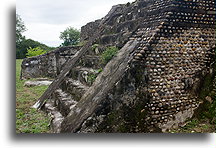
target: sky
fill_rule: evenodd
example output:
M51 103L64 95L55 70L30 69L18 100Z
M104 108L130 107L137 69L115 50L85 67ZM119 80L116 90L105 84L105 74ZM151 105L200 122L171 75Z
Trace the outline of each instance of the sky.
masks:
M112 6L118 4L122 4L135 1L136 0L16 0L16 13L20 15L21 19L23 20L27 30L24 34L26 37L40 42L52 47L56 47L60 45L63 41L59 39L60 33L70 26L80 30L82 25L83 26L89 22L99 19L103 17L108 13Z

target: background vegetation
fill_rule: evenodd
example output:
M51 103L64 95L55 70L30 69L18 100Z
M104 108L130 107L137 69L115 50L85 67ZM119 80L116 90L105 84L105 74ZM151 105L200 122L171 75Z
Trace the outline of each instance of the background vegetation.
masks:
M38 48L42 49L47 52L48 52L55 49L55 47L50 47L44 44L39 42L32 39L26 39L26 38L23 34L27 29L23 21L19 15L17 13L16 15L16 59L21 59L26 58L26 55L28 51L28 49L33 48L31 49ZM79 30L72 27L68 27L62 32L60 32L60 36L59 38L64 41L63 42L59 47L62 46L77 45L81 45L80 40L80 32ZM42 55L43 53L43 52L41 53ZM39 55L39 52L37 52L38 53ZM35 53L34 55L36 55Z
M35 56L43 54L52 50L56 48L54 47L50 47L46 45L32 39L26 39L26 38L23 34L27 29L23 21L20 16L16 14L16 66L16 132L19 133L49 133L49 123L51 119L43 112L32 108L31 107L37 100L39 96L41 96L48 87L49 86L40 86L28 87L24 86L25 80L20 80L21 66L22 60L23 58ZM60 33L60 38L64 41L61 46L75 45L79 43L80 34L79 30L75 29L69 26L66 30Z
M50 47L37 41L35 41L31 39L23 39L25 40L21 40L23 41L17 45L16 46L16 59L21 59L26 58L27 50L30 48L36 48L38 47L46 51L47 52L51 51L51 50L55 49L54 47Z
M77 45L80 41L80 31L72 27L68 27L67 29L60 33L60 39L63 40L62 46Z
M38 48L38 47L46 51L47 52L52 50L56 48L53 47L50 47L37 41L30 39L26 39L26 38L23 34L27 29L24 24L24 23L21 18L17 13L16 16L16 59L21 59L26 58L27 50L27 49L32 48Z

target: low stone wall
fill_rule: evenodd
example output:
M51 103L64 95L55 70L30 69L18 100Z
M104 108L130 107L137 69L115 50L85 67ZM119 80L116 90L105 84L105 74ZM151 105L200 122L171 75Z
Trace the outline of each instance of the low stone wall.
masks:
M73 57L73 56L80 48L80 46L70 46L68 47L62 47L45 54L29 58L24 59L21 66L21 79L25 79L42 77L46 77L55 78L60 72L64 66L64 65L69 59Z

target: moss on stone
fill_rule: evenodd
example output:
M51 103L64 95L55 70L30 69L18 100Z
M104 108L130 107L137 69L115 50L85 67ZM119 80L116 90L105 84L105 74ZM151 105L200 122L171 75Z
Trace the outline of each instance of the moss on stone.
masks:
M200 90L199 96L202 100L206 98L205 97L209 95L213 89L213 85L214 77L209 74L207 74L204 78L203 83ZM214 97L213 95L212 97Z
M147 114L147 112L144 108L144 105L141 103L137 103L135 106L131 107L124 105L120 107L120 109L110 112L107 116L106 121L102 124L104 125L103 128L105 129L99 129L106 132L118 132L122 133L137 132L145 132L147 128L146 127L145 119Z
M216 111L215 90L215 85L214 87L215 81L215 75L214 73L212 74L208 74L203 78L203 82L201 88L200 87L199 97L203 102L200 107L198 113L197 118L200 120L204 120L208 119L210 124L216 125ZM207 96L211 98L213 102L210 102L206 100L206 98Z

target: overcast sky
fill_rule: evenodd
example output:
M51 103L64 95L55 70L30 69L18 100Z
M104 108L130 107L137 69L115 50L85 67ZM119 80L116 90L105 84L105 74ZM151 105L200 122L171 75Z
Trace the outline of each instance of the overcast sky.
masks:
M16 13L20 15L25 24L25 25L28 30L23 34L28 38L35 40L53 47L58 46L63 42L59 38L60 32L64 31L67 27L71 26L79 29L87 23L103 17L106 15L113 5L136 1L134 0L17 0Z

